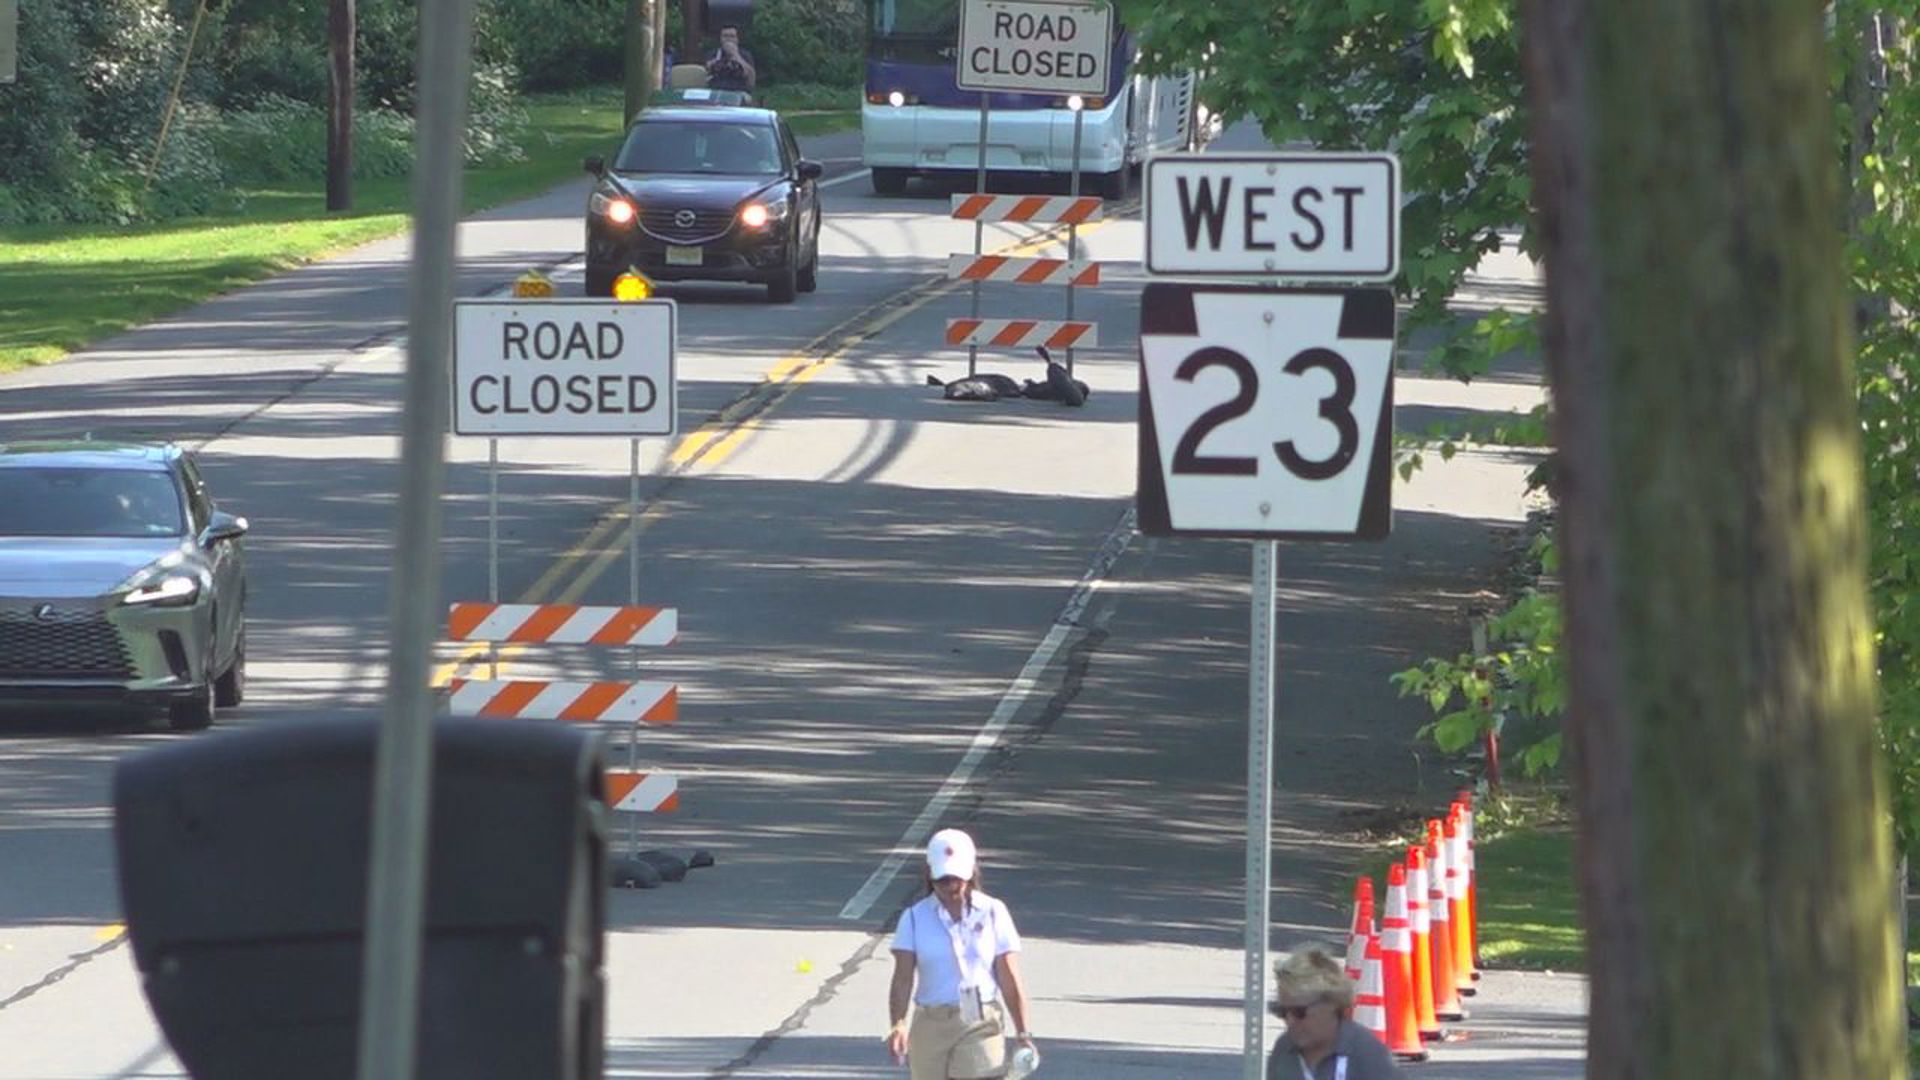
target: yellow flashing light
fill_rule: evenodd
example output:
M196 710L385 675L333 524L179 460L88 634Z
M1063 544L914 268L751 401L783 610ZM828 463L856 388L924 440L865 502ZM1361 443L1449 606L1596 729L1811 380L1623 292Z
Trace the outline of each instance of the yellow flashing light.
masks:
M550 298L555 294L552 280L536 270L530 270L515 280L513 287L513 295L517 298Z
M630 269L616 278L613 284L613 294L615 299L623 302L649 299L654 293L654 284L638 271Z

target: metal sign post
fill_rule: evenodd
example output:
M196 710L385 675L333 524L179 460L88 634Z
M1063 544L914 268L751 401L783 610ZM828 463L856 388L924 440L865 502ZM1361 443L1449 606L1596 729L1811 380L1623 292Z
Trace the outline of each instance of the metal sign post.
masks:
M1070 194L1074 199L1080 195L1082 179L1081 158L1084 125L1085 101L1078 95L1074 95L1070 103L1074 116L1071 165ZM1068 223L1067 258L1070 262L1077 257L1077 223ZM1073 321L1075 313L1075 287L1070 276L1066 288L1066 320ZM1070 344L1065 350L1067 374L1071 377L1074 371L1074 348Z
M630 466L628 504L629 606L639 607L639 535L640 439L630 439ZM628 814L629 857L637 858L639 850L638 814ZM629 744L628 768L638 771L638 723L628 726ZM633 663L636 676L642 674L641 648L636 645L633 650Z
M1249 655L1248 778L1246 865L1246 900L1243 1075L1246 1080L1260 1080L1264 1077L1265 1035L1271 892L1270 850L1272 826L1273 762L1277 652L1275 617L1277 594L1277 542L1262 539L1252 544L1252 583Z
M986 166L989 113L989 95L982 91L980 98L978 166L976 177L976 194L985 194L986 184ZM977 319L980 315L981 283L976 279L971 286L970 317ZM975 220L973 254L976 260L983 254L984 222ZM970 341L968 347L969 366L968 377L974 377L977 373L978 344Z
M498 438L489 438L488 489L488 601L495 604L499 601L498 545ZM498 679L498 650L496 644L488 642L489 678Z
M1277 675L1277 539L1383 540L1391 529L1394 298L1386 287L1310 289L1155 282L1141 296L1137 509L1145 535L1233 537L1253 539L1249 657L1243 1077L1264 1078L1271 896L1274 719ZM1392 276L1398 264L1398 164L1390 155L1268 154L1216 160L1212 154L1150 160L1145 194L1148 273L1296 274L1351 279ZM1273 217L1300 228L1288 250L1265 228ZM1314 227L1353 243L1309 243Z
M391 601L391 649L386 708L376 745L356 1070L357 1080L404 1080L415 1075L426 887L430 797L433 783L431 658L443 614L438 605L449 338L454 328L448 314L455 296L456 229L461 201L461 138L465 127L472 46L472 0L442 0L422 4L419 13L417 168L413 171L414 229L399 497Z

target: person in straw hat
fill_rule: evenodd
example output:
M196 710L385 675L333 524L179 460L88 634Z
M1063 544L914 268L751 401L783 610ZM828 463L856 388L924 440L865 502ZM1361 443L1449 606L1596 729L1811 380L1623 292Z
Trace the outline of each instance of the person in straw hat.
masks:
M1011 1034L1031 1059L1034 1042L1028 1026L1028 1002L1018 962L1021 941L1007 905L981 891L978 858L973 840L963 830L947 829L935 833L927 845L926 896L902 912L892 944L895 966L889 990L890 1028L884 1042L897 1063L909 1065L911 1080L982 1080L1007 1074L1007 1036ZM909 1025L909 1001L915 1005Z
M1351 1018L1356 991L1344 968L1344 955L1335 955L1327 946L1311 945L1296 950L1277 963L1274 1013L1287 1024L1268 1059L1266 1080L1399 1080L1403 1076L1381 1039Z

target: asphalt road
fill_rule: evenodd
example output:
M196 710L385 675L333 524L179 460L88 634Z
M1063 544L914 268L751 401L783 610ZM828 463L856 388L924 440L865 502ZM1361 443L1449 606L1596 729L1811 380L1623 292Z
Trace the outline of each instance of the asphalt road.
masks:
M775 307L750 287L679 286L681 440L643 446L639 566L626 563L627 445L619 439L502 439L500 598L621 604L636 572L642 601L680 608L680 643L639 658L644 672L680 683L679 723L639 733L640 760L681 776L683 812L644 823L643 846L714 852L718 863L679 884L611 896L609 1077L849 1077L905 1075L884 1059L886 926L913 891L918 865L897 855L943 823L971 828L982 846L989 890L1007 899L1029 941L1027 963L1048 1076L1232 1077L1239 1068L1248 549L1246 543L1150 540L1131 530L1140 224L1125 216L1082 233L1108 280L1079 301L1103 343L1076 356L1093 396L1083 410L1043 402L949 403L924 378L964 375L966 354L940 344L943 319L968 312L968 293L938 283L947 253L971 249L973 227L946 220L944 192L876 199L857 172L857 135L811 142L830 170L820 292ZM51 367L0 380L0 428L9 438L80 433L173 438L196 445L222 505L252 519L251 697L220 728L369 714L382 694L406 277L404 240L394 240L245 289ZM1369 824L1444 807L1454 779L1410 740L1422 709L1395 697L1388 674L1464 644L1464 614L1494 582L1497 534L1519 520L1525 458L1475 451L1398 485L1394 537L1380 545L1283 545L1274 945L1337 934L1344 870ZM95 715L12 712L0 733L0 1080L182 1076L147 1012L119 925L107 792L115 761L182 737ZM494 293L527 267L552 267L565 293L577 290L584 181L472 220L462 231L461 294ZM442 600L487 599L485 440L450 439ZM1527 371L1501 372L1468 388L1419 376L1410 351L1396 392L1403 429L1446 411L1527 408L1541 391ZM629 674L633 655L552 648L507 656L513 676ZM987 287L982 314L1058 317L1062 290ZM1578 1046L1542 1049L1526 1070L1428 1075L1577 1076ZM1494 259L1480 283L1492 291L1532 287L1527 267ZM1032 357L985 353L982 369L1039 378ZM988 249L1032 242L1034 229L988 228ZM445 645L448 671L473 657Z

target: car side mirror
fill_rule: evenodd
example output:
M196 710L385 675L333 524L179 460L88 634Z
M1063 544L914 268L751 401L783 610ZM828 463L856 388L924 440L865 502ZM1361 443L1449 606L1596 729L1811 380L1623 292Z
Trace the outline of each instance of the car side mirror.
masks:
M239 539L249 531L249 524L246 518L217 511L212 516L209 525L201 534L200 541L202 547L209 547L220 542Z
M603 176L605 172L605 162L603 157L599 155L587 155L583 161L583 170L596 176Z
M822 163L815 161L802 159L798 165L798 176L804 180L817 180L823 175L824 171Z

